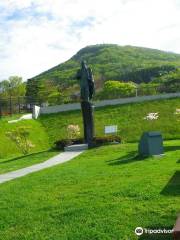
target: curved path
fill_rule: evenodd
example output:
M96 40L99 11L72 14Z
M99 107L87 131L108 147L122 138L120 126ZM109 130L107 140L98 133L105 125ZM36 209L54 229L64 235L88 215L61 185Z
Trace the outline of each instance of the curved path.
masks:
M0 184L17 178L28 175L28 174L39 171L43 169L49 168L49 167L64 163L65 162L69 161L75 157L81 154L84 150L80 150L78 151L74 151L64 152L57 155L42 163L37 164L24 168L14 171L3 174L0 175Z

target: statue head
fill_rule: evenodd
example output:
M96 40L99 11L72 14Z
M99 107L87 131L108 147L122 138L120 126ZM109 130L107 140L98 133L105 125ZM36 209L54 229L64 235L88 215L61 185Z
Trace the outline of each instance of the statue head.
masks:
M82 60L81 63L81 68L77 73L77 79L81 80L80 81L81 93L81 99L85 101L87 101L91 100L94 93L94 82L93 75L91 70L87 65L85 60Z
M81 63L82 68L87 68L87 65L85 60L82 60Z

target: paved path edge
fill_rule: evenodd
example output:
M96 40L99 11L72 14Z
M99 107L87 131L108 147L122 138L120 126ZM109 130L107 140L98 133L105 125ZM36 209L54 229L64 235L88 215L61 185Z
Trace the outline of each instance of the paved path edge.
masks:
M25 176L31 173L39 171L50 167L58 165L71 160L82 153L85 150L81 150L79 151L74 151L64 152L57 155L41 163L32 165L31 166L20 169L10 172L2 174L0 174L0 184L11 180Z

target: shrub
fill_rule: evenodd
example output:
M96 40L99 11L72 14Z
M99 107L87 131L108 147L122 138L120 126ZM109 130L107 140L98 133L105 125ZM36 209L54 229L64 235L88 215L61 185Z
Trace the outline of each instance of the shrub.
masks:
M106 145L104 144L115 143L119 143L121 142L121 138L119 136L113 135L107 135L109 136L95 137L93 141L94 141L95 146Z
M65 149L63 148L72 144L72 141L69 139L61 139L63 140L59 140L55 142L55 148L59 150L62 150Z
M64 147L75 144L80 144L84 143L84 139L82 138L79 138L75 139L65 139L59 140L55 142L55 148L59 150L63 150L64 148Z
M138 96L154 95L156 95L158 92L158 88L157 86L159 85L155 84L149 84L143 83L141 84L140 84L137 90L138 92Z
M32 141L28 140L29 134L29 130L27 128L23 127L19 127L17 128L16 129L6 133L6 136L15 143L17 147L24 155L28 154L31 148L35 146L30 142Z
M93 146L98 146L114 143L119 143L121 142L121 138L119 136L109 135L110 136L94 137L93 142ZM64 148L64 147L74 144L80 144L84 143L84 139L82 138L77 138L75 139L63 139L55 142L55 147L60 150L63 150Z
M58 105L63 104L63 95L59 92L52 92L52 93L48 95L48 99L47 100L50 106L51 105Z
M80 127L77 125L68 125L67 130L67 134L69 139L73 139L77 138L80 134Z
M134 83L130 82L124 82L109 80L105 82L103 89L99 95L99 97L100 99L102 95L105 98L109 99L113 98L126 97L133 96L135 95L136 85Z

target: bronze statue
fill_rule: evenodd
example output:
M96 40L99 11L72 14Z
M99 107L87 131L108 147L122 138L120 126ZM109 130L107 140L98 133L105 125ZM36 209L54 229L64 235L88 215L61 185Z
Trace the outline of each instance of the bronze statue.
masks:
M85 61L82 61L81 65L81 69L77 71L77 79L80 80L81 96L81 106L83 118L84 130L84 138L89 147L92 146L93 142L94 132L94 127L93 110L93 106L91 102L89 101L91 101L94 94L94 80L92 72L93 71L89 68L88 68Z
M94 81L92 73L92 70L89 68L87 66L85 61L82 61L81 65L81 69L77 71L77 79L80 80L81 94L81 100L84 101L88 101L92 99L94 92Z

